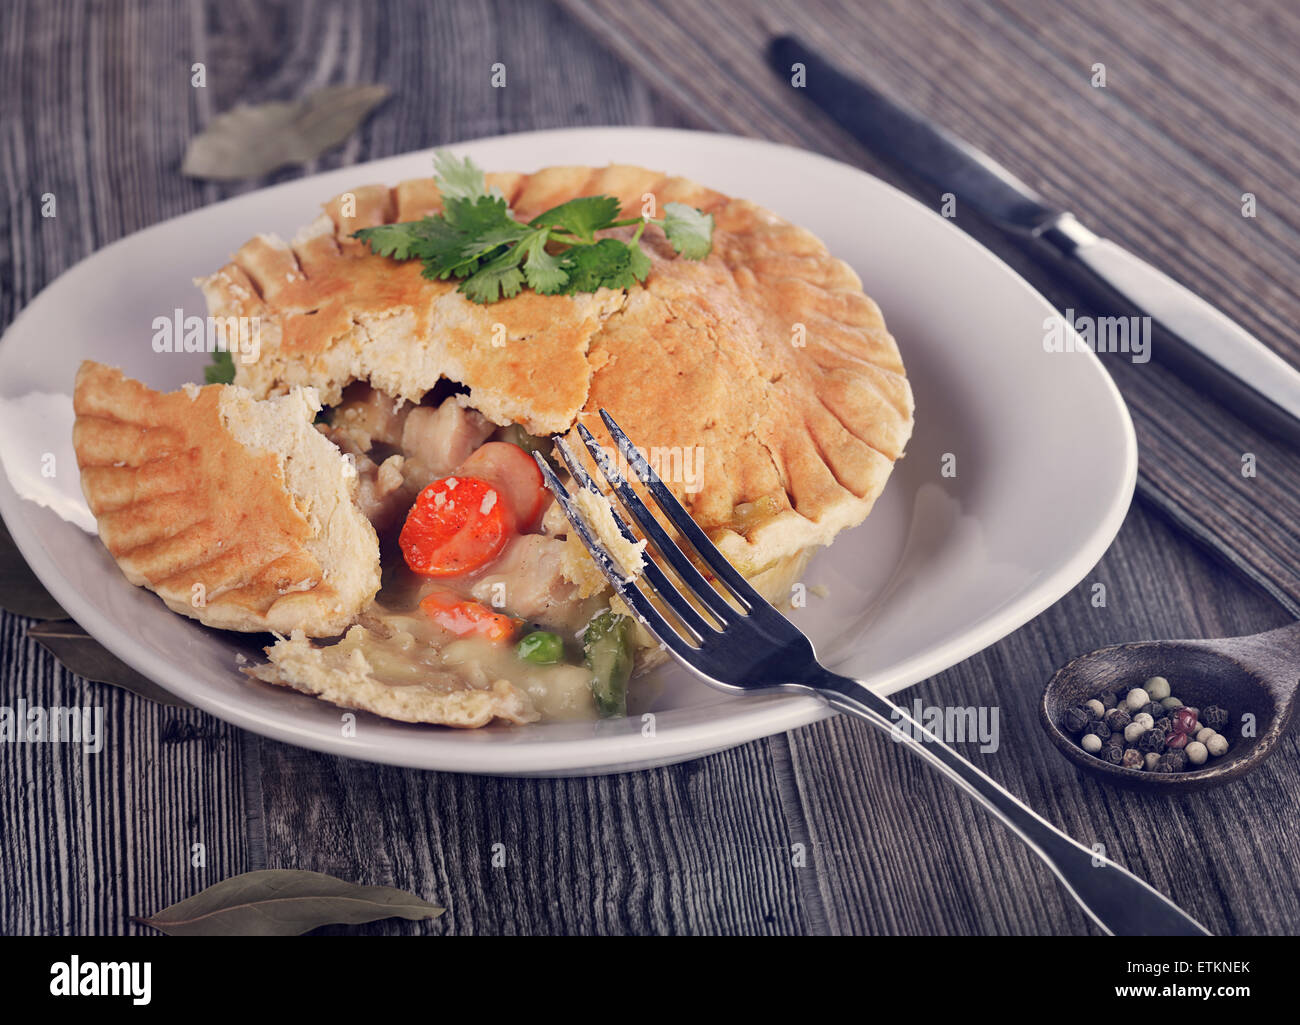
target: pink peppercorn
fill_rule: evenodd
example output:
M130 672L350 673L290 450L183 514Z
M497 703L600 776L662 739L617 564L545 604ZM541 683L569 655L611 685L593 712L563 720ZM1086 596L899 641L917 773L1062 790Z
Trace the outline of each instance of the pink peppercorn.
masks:
M1198 728L1197 709L1185 707L1176 710L1174 717L1173 730L1178 733L1185 734L1194 734Z

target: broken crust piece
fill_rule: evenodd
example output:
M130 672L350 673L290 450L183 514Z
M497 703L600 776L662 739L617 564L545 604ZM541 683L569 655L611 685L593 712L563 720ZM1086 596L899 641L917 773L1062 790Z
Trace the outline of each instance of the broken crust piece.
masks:
M521 725L541 718L529 697L506 680L497 680L484 690L465 684L464 689L448 690L419 685L395 686L376 680L362 650L353 650L346 660L336 659L330 650L314 646L299 631L266 649L271 663L242 670L248 675L267 683L288 687L342 707L366 711L393 720L467 728L480 728L497 718Z
M315 391L304 388L266 402L257 400L245 389L217 384L162 394L102 364L86 361L78 372L74 394L74 442L84 494L97 522L99 537L129 581L154 591L173 610L216 628L249 632L300 630L311 637L341 634L378 591L381 580L376 532L354 502L355 479L337 448L312 427L319 404Z
M527 289L515 297L481 307L456 291L458 282L424 280L419 261L389 261L349 236L359 228L417 219L442 208L439 190L431 178L357 188L326 203L325 213L287 245L270 235L251 239L218 273L199 281L213 315L260 317L260 359L237 365L237 382L264 396L304 383L318 386L329 405L352 380L365 379L388 393L416 401L444 376L468 387L467 403L501 426L515 421L536 435L569 432L578 418L607 446L611 444L596 411L605 407L657 466L666 483L733 564L749 577L829 542L868 515L913 429L913 398L895 341L852 268L831 256L817 237L751 202L734 199L691 181L630 165L548 167L532 174L488 174L522 221L577 196L613 195L626 210L640 210L651 195L659 213L669 201L698 208L715 217L712 252L703 262L678 258L657 226L646 229L640 243L652 266L643 285L571 296L544 296Z

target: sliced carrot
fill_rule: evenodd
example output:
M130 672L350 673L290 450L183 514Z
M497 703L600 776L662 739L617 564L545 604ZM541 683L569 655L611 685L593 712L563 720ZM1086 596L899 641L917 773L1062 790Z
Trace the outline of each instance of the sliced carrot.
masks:
M512 638L519 625L520 621L496 612L478 602L461 598L450 591L435 590L420 601L420 608L436 625L458 636L477 635L494 642L505 642Z
M406 520L399 537L399 543L408 566L416 573L432 577L452 577L468 573L489 563L499 554L515 530L515 517L509 505L494 486L481 479L453 476L434 481L420 493Z
M536 526L550 498L544 486L542 475L533 457L516 445L506 442L487 442L474 451L457 471L466 475L487 481L499 489L510 505L520 530L526 532Z

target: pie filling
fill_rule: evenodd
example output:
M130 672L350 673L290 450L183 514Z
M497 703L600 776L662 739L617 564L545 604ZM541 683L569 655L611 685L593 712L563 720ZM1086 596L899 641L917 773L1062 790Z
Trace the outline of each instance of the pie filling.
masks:
M544 486L532 452L550 453L550 440L530 436L517 425L501 428L467 405L456 391L442 389L418 406L359 382L346 388L341 403L324 413L317 428L337 445L357 474L357 501L379 535L383 584L373 603L341 640L320 649L322 664L342 672L361 655L372 679L390 688L417 687L447 693L490 688L503 679L527 697L541 718L568 719L624 714L626 681L632 667L634 631L630 619L611 611L608 592L575 574L567 522Z

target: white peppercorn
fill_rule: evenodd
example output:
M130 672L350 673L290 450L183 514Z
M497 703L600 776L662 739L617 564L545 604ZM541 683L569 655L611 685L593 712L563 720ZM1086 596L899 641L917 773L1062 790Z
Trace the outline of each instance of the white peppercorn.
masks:
M1143 733L1149 728L1139 721L1134 721L1124 728L1124 740L1130 744L1136 743Z
M1133 723L1141 725L1145 731L1154 727L1154 718L1148 713L1139 713L1133 717Z
M1144 757L1144 769L1147 771L1153 771L1158 763L1161 756L1156 752L1147 752Z
M1203 764L1206 760L1208 755L1208 750L1205 744L1198 741L1193 741L1186 745L1184 751L1189 762L1195 765Z
M1134 687L1128 694L1126 698L1126 704L1129 709L1133 711L1140 710L1152 700L1146 690L1140 687Z
M1084 707L1092 713L1094 719L1101 719L1105 713L1106 710L1100 700L1094 698L1085 703Z
M1159 701L1170 696L1171 688L1169 681L1165 678L1161 676L1155 676L1146 681L1144 687L1152 701Z
M1225 753L1228 749L1229 745L1226 737L1220 734L1216 733L1205 744L1210 755L1217 757Z
M1165 708L1171 710L1175 710L1183 707L1183 702L1178 698L1173 696L1169 696L1162 699L1159 703Z
M1194 739L1202 743L1208 743L1209 738L1217 735L1217 731L1207 726L1200 728L1196 733Z
M1081 741L1081 745L1085 751L1094 754L1098 753L1103 746L1101 738L1095 734L1090 734L1084 735Z

